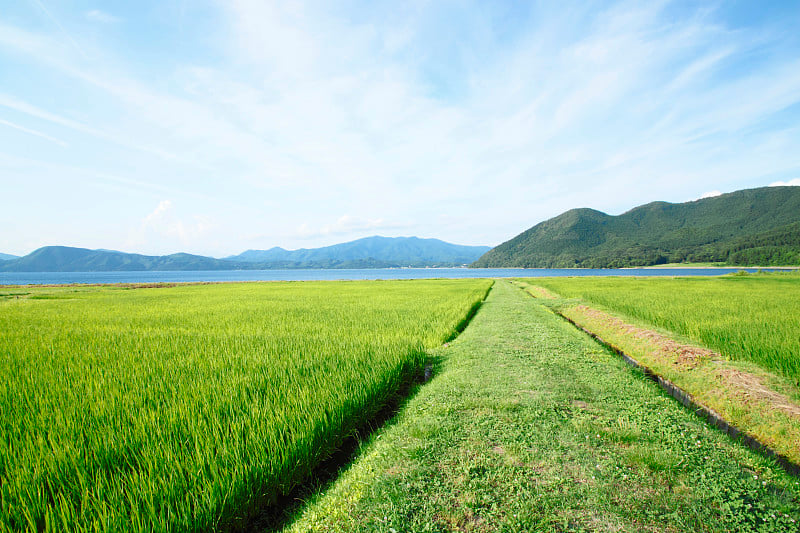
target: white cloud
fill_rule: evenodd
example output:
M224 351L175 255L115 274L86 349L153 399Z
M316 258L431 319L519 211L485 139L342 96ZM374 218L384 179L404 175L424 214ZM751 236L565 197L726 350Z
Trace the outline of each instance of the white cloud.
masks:
M156 208L143 219L142 224L143 228L153 228L160 229L172 208L172 202L169 200L162 200Z
M698 199L701 199L710 198L722 195L722 192L718 190L714 190L712 191L706 192L701 195Z
M770 187L783 186L800 186L800 178L796 178L788 181L779 181L773 182L769 184Z
M119 17L97 9L93 9L85 12L85 16L88 20L105 24L115 23L121 20Z
M139 227L131 233L126 246L140 249L144 248L154 253L173 253L179 251L184 251L185 247L191 246L195 247L202 246L204 240L215 226L212 220L206 216L194 215L186 219L178 216L171 200L162 200L155 209L143 218Z
M712 9L665 17L663 2L642 4L620 3L605 9L574 7L567 12L540 4L517 36L492 25L491 18L463 9L453 21L440 3L410 3L387 14L383 6L352 16L329 4L267 3L256 0L217 0L222 15L212 35L204 35L197 49L213 48L211 56L171 57L143 72L133 50L114 56L114 44L80 40L92 60L82 61L58 38L0 23L0 50L50 72L62 90L43 100L9 87L0 104L48 133L53 125L71 129L69 140L101 155L80 159L94 175L127 176L151 182L149 203L169 196L142 221L141 240L191 247L210 231L191 212L207 213L221 226L227 252L236 253L247 244L240 228L246 227L268 245L294 246L295 242L411 228L458 243L497 243L548 217L576 206L589 206L613 213L652 200L682 201L700 190L741 188L798 167L797 130L774 130L776 114L800 101L800 65L797 54L755 26L730 31ZM73 111L74 100L103 104ZM93 9L84 15L99 22L108 14ZM444 212L455 222L444 225L436 222ZM249 209L219 209L238 201ZM454 57L439 58L436 54L451 48ZM181 39L191 44L191 23ZM741 58L748 61L746 69L736 68ZM187 22L194 9L187 3ZM46 130L36 120L50 122Z

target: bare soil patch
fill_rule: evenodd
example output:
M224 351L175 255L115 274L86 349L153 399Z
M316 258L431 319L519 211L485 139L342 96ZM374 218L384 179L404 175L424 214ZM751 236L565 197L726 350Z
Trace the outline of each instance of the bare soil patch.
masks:
M747 402L764 402L769 408L781 411L800 420L800 406L785 395L770 388L763 377L725 365L723 356L713 350L679 342L658 332L630 324L617 317L585 305L577 305L574 310L591 319L600 323L603 327L615 330L619 333L644 341L652 347L651 356L674 365L680 370L692 370L707 362L718 364L714 374L739 398Z
M746 401L764 401L768 403L771 408L777 409L800 419L800 406L793 402L786 396L770 388L764 383L764 379L759 376L728 367L722 367L717 370L717 375L723 380L735 389L737 396Z
M538 298L551 299L557 299L558 297L554 294L546 289L542 287L536 286L527 286L526 289L531 295Z

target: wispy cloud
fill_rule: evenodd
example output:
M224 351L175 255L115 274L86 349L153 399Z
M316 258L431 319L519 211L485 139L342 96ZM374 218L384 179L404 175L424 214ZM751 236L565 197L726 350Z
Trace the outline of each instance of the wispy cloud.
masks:
M85 12L85 16L88 20L105 24L109 24L119 22L121 18L100 10L98 9L93 9Z
M41 0L29 0L29 2L38 8L55 26L59 30L61 34L68 42L83 58L88 58L84 50L66 30L59 21L45 5Z
M58 115L6 94L0 93L0 107L5 107L73 130L93 136L100 139L112 142L121 146L156 155L164 159L173 160L180 158L176 155L155 147L124 139L118 134L114 134L78 121Z
M189 213L207 213L227 238L220 253L241 251L249 234L263 235L264 245L325 244L369 232L409 230L469 244L497 244L541 220L580 205L617 213L653 199L672 201L794 178L800 170L800 129L796 128L800 98L800 47L780 21L733 27L724 15L725 5L693 7L673 2L574 4L567 9L546 3L447 6L441 3L377 3L354 11L343 4L266 3L255 0L218 0L210 13L185 2L173 14L184 30L150 24L146 9L112 15L97 9L56 18L41 4L58 31L0 22L0 50L58 90L44 96L22 82L4 89L0 102L16 126L68 140L87 171L159 185L176 203L159 215L182 221L186 247L199 226ZM147 35L121 49L110 41L80 39L89 59L78 57L63 39L94 22L110 22L123 16L127 27L152 28ZM160 234L181 243L179 224L162 222ZM136 206L142 212L152 212L149 204ZM77 165L67 158L53 164ZM177 204L187 211L177 217Z
M24 127L9 121L0 118L0 124L10 127L22 132L42 138L57 144L63 147L67 147L69 145L66 142L41 132L30 128Z

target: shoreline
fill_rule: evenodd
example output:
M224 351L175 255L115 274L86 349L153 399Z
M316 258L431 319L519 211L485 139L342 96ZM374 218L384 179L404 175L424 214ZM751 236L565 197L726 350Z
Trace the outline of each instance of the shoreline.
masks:
M771 266L755 265L751 266L747 265L716 265L700 263L695 266L689 263L668 263L670 264L658 265L654 265L634 267L623 267L620 269L679 269L683 268L700 269L748 269L771 270L800 270L800 265L778 266Z

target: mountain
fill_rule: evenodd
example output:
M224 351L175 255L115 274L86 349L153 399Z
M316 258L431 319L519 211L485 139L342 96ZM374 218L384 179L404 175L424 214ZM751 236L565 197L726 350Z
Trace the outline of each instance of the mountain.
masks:
M492 249L470 266L477 267L570 267L607 268L652 265L677 262L722 262L738 265L800 265L800 187L765 187L744 190L684 203L655 202L640 206L615 217L592 209L574 209L536 225L510 240Z
M8 254L0 253L0 261L16 259L19 257L17 256Z
M249 250L241 254L224 259L245 262L274 263L300 268L345 268L349 265L372 264L383 266L448 266L468 264L474 261L491 248L484 246L465 246L452 244L436 239L423 239L415 237L397 237L393 238L374 236L325 247L310 249L287 250L277 247L266 250ZM354 269L359 266L349 266Z
M191 270L230 270L242 268L252 268L252 266L202 256L180 253L163 256L150 256L103 250L96 250L59 246L48 246L38 249L24 257L0 263L0 271L27 272L77 272L100 271Z
M487 251L489 247L456 245L433 239L371 237L346 243L320 248L289 251L279 248L262 251L250 250L239 255L220 259L182 253L160 256L151 256L113 251L57 246L43 247L23 257L0 261L0 272L62 272L175 270L180 271L207 270L246 270L292 268L375 268L417 266L458 266L470 263Z

